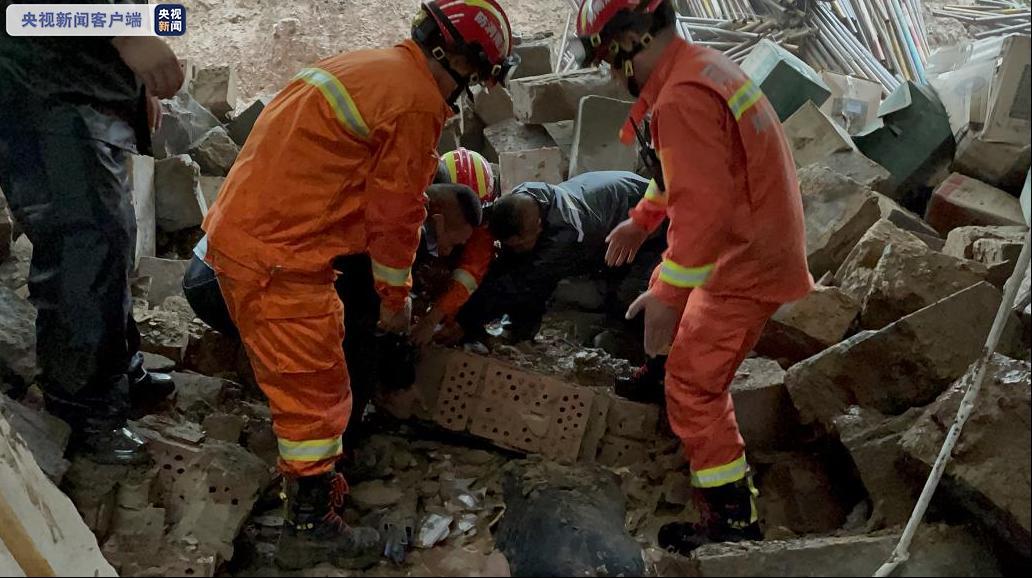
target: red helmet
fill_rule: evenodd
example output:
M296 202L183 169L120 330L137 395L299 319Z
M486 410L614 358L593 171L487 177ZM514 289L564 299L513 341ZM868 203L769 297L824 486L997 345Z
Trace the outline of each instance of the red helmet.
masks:
M452 183L466 185L475 191L483 204L494 199L494 177L490 163L479 153L464 148L460 148L454 151L450 151L441 156L440 162L447 173Z
M422 11L413 28L413 37L430 49L438 60L443 60L443 50L453 51L464 55L477 71L469 80L470 85L483 82L490 84L504 81L519 59L512 55L513 39L510 23L504 11L495 0L432 0L422 4Z
M582 42L584 50L581 61L585 64L593 64L601 60L609 49L608 38L603 38L607 26L618 23L622 20L629 23L632 18L656 12L667 0L581 0L576 22L576 35ZM614 33L623 26L615 26Z

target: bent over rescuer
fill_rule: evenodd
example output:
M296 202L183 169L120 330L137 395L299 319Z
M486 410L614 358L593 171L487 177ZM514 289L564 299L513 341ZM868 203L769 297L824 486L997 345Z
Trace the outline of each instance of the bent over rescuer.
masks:
M340 513L348 485L333 469L342 452L341 436L350 416L352 402L343 350L343 307L334 289L333 261L340 256L367 253L371 259L376 291L381 296L380 326L396 334L409 330L411 269L426 214L424 193L437 168L436 146L455 99L472 83L501 81L511 64L512 35L506 15L494 0L435 0L424 4L412 28L412 39L390 49L358 51L331 57L301 71L262 113L205 222L208 244L205 259L216 272L228 309L246 348L257 380L269 400L287 489L287 522L277 550L277 563L286 568L308 567L327 560L342 566L360 566L376 559L381 547L375 529L345 527Z

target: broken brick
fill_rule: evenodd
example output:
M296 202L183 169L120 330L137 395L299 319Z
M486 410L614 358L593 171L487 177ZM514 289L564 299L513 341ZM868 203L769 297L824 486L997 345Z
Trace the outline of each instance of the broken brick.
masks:
M239 153L239 147L230 137L225 128L219 126L210 130L197 143L193 144L189 153L200 169L202 175L225 177L233 166ZM202 190L201 201L205 201ZM205 202L204 207L209 205Z
M748 449L780 449L790 444L798 427L798 417L784 384L785 372L775 360L760 358L748 358L740 365L730 386L735 415L742 436Z
M542 40L524 40L515 45L512 51L520 57L520 62L513 73L510 80L514 80L527 77L545 75L553 72L552 39Z
M200 186L200 167L187 155L183 154L156 161L154 171L156 219L158 228L163 232L172 233L185 229L200 226L203 216L201 209L203 196Z
M790 368L786 376L786 385L803 424L820 424L830 431L834 419L846 413L850 405L860 405L888 415L898 415L909 409L930 403L956 379L966 371L969 365L980 353L1001 299L1000 291L984 282L958 292L899 320L878 331L864 331Z
M481 88L474 95L474 110L477 116L488 126L514 118L512 106L512 100L507 89L499 85L491 88Z
M870 190L849 178L817 165L802 169L799 173L799 179L804 211L808 260L811 272L816 279L828 271L836 271L858 241L879 218L880 212L876 198Z
M870 576L888 560L899 540L899 532L887 532L882 534L833 537L812 537L783 541L748 542L733 544L704 545L693 553L695 575L704 577L725 576L739 577L768 576ZM985 576L1000 575L1000 569L989 549L978 537L963 526L926 525L919 530L910 548L911 556L901 569L913 576Z
M984 265L933 251L917 237L896 227L883 219L868 231L849 255L836 276L842 289L861 305L861 326L867 329L879 329L904 316L956 292L986 279L988 272Z
M980 394L945 471L941 488L942 498L965 509L982 522L982 526L1004 540L1023 556L1029 556L1032 521L1030 489L1026 481L1030 479L1030 431L1028 419L1032 394L1029 363L1008 358L997 354L991 360ZM903 448L907 455L921 465L923 473L927 473L936 460L968 386L968 380L960 379L944 392L923 414L903 437Z
M539 124L576 119L581 98L592 95L627 100L631 99L625 87L597 69L584 69L561 74L549 74L518 79L510 82L509 87L516 119L525 123Z
M764 528L786 528L797 534L829 533L838 529L845 523L851 504L844 503L839 491L839 484L823 460L811 454L800 452L779 452L772 456L773 463L767 467L761 468L755 482L763 498L758 501L759 512Z
M885 416L874 410L852 405L844 415L834 418L833 423L841 441L850 454L873 505L873 510L866 529L873 530L905 524L909 519L916 503L920 480L910 477L903 464L904 456L901 441L903 435L916 420L921 410L914 408L899 416Z
M260 114L272 99L266 98L259 98L237 115L228 123L226 127L230 137L238 146L243 147L253 128Z
M491 162L498 162L502 154L545 148L556 147L556 143L543 127L536 125L526 125L520 123L513 118L487 127L483 129L483 137L486 143L483 149L484 156ZM503 190L500 194L507 194L510 190Z
M155 173L155 161L153 157L138 155L132 155L129 165L130 178L132 185L132 199L135 216L136 232L135 263L139 263L143 257L154 257L156 253L156 208Z
M561 151L556 147L549 147L540 149L501 153L499 159L501 170L501 186L503 191L511 191L521 184L528 182L542 182L550 184L557 184L563 182L565 169L563 165Z
M150 278L150 286L147 298L150 303L156 305L163 303L166 298L172 296L183 296L182 283L189 261L185 260L178 260L162 259L151 257L144 257L140 262L137 268L137 276Z
M1026 225L1019 200L1007 193L975 179L954 172L935 189L926 211L925 220L944 236L957 227L977 225L983 226L996 225L1022 226Z
M791 149L793 158L797 167L806 167L812 164L820 163L832 154L856 150L848 133L824 113L811 101L807 101L783 123L783 129Z
M860 312L860 305L840 288L815 285L813 290L802 299L782 305L768 322L755 349L761 355L781 360L784 365L788 366L808 358L841 341L847 334Z
M190 86L190 91L196 100L220 120L226 119L228 113L234 109L238 98L237 77L235 70L230 66L218 66L197 70Z
M570 177L591 171L618 170L634 171L638 162L636 145L626 146L618 140L618 134L630 111L631 102L617 99L598 96L587 96L580 101L570 155Z
M608 427L607 434L627 438L646 441L655 438L657 433L660 419L659 407L655 405L630 401L617 397L613 397L609 405L607 420Z

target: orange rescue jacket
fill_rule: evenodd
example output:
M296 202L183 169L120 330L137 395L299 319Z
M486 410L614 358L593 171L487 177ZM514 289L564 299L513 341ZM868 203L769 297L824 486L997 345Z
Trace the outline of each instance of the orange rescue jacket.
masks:
M437 168L436 148L445 120L452 114L438 89L421 48L410 40L392 48L358 51L331 57L301 71L261 114L204 223L210 249L244 267L270 273L279 271L309 274L329 271L334 257L368 252L372 260L376 289L389 309L401 309L411 287L411 269L426 213L424 192Z
M703 287L711 294L752 298L759 301L782 303L802 298L813 287L806 260L803 210L793 159L776 114L760 90L737 65L717 51L675 40L665 51L632 110L631 119L638 123L651 110L650 132L662 166L666 191L662 191L653 184L630 216L636 223L652 232L669 216L668 248L654 278L652 290L668 304L683 309L692 288ZM621 135L633 135L628 122Z
M453 279L449 287L437 300L435 307L444 314L446 319L452 319L475 291L485 276L494 257L495 251L494 240L486 224L474 230L472 234L462 248L462 252L457 266L452 275Z

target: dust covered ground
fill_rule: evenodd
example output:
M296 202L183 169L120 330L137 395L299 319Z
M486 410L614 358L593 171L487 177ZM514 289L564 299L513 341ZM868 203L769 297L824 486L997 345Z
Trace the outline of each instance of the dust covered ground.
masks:
M180 57L192 59L201 67L229 63L234 63L240 80L241 98L245 102L256 96L275 93L303 66L340 52L391 45L407 37L412 19L419 5L418 0L307 0L300 2L282 2L270 0L183 0L189 15L188 32L183 38L173 40L173 46ZM568 0L509 0L504 5L516 33L558 32L564 25L569 5Z

